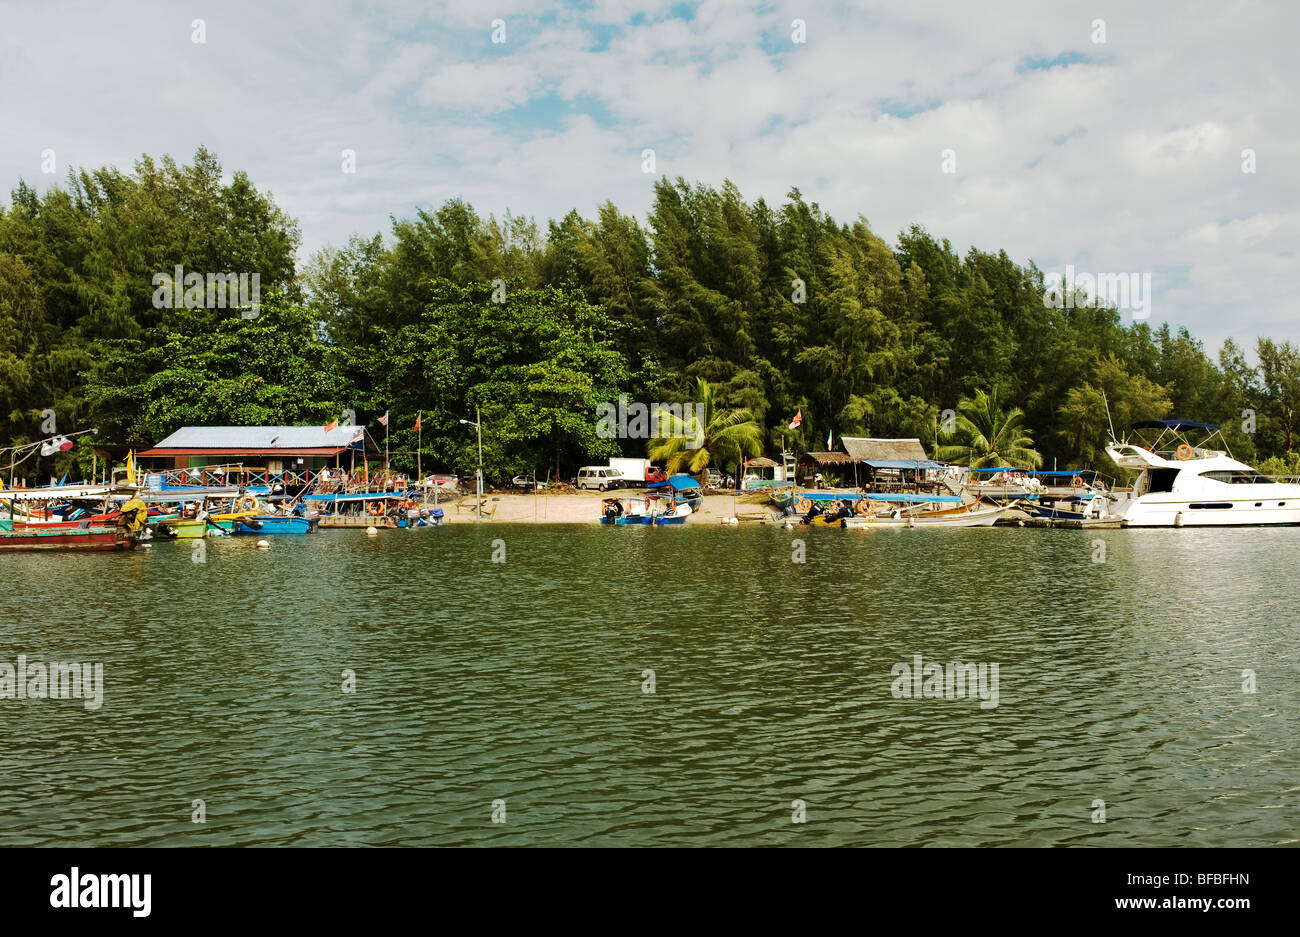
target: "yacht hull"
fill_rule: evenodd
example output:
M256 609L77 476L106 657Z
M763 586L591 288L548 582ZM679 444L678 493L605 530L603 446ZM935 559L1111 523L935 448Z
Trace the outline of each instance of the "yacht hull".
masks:
M1124 513L1122 524L1127 527L1214 527L1237 526L1300 526L1300 497L1268 500L1210 500L1203 496L1193 500L1175 499L1144 496L1132 503Z

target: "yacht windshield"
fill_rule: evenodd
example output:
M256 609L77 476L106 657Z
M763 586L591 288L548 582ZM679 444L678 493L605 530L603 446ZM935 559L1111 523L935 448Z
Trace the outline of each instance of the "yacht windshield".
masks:
M1229 484L1251 484L1274 483L1274 480L1253 470L1235 470L1233 471L1212 471L1200 473L1202 477Z

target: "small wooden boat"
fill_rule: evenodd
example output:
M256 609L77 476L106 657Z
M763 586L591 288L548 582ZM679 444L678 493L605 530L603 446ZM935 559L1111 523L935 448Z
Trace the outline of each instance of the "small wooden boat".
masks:
M795 501L796 495L793 487L772 487L769 493L769 500L772 505L779 509L784 509Z
M681 526L693 512L689 502L650 496L644 499L625 499L609 498L603 499L602 515L598 521L603 525L627 526L631 525ZM662 500L663 506L658 505Z
M907 515L897 511L897 516L889 515L854 516L843 520L842 525L847 528L916 527L968 527L991 526L1009 509L1004 506L980 507L973 505L966 509Z
M209 519L209 523L235 536L299 535L315 532L317 524L317 517L307 517L272 515L254 515L246 514L231 518Z
M112 551L133 548L136 542L135 538L123 530L113 527L48 527L44 525L16 530L6 528L8 522L4 522L5 526L0 526L0 551Z
M160 522L168 529L169 535L177 539L202 539L207 535L208 521L180 518L172 518Z

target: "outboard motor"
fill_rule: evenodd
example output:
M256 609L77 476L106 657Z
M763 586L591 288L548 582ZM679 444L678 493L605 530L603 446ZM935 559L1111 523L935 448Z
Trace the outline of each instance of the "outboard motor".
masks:
M824 513L824 510L818 502L812 502L808 511L800 522L806 525L810 524L814 518Z

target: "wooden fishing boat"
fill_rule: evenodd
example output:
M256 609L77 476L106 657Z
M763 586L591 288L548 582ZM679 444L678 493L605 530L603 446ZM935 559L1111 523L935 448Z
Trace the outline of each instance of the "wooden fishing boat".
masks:
M137 540L125 531L114 527L48 527L44 525L16 530L7 528L9 522L4 522L0 529L0 551L113 551L133 548Z
M906 515L899 512L898 516L888 515L855 516L843 520L842 527L849 528L914 527L968 527L991 526L1010 508L1003 506L982 507L973 505L961 510Z
M179 539L202 539L207 535L208 521L182 518L177 517L165 520L161 522L169 531L169 535Z
M602 515L598 521L603 525L627 526L631 525L681 526L693 512L689 502L650 496L644 499L625 499L609 498L603 499ZM658 506L660 501L664 502L663 507Z
M219 517L209 518L209 523L235 536L300 535L314 532L317 525L317 517L284 516L280 515L243 514L233 517Z

